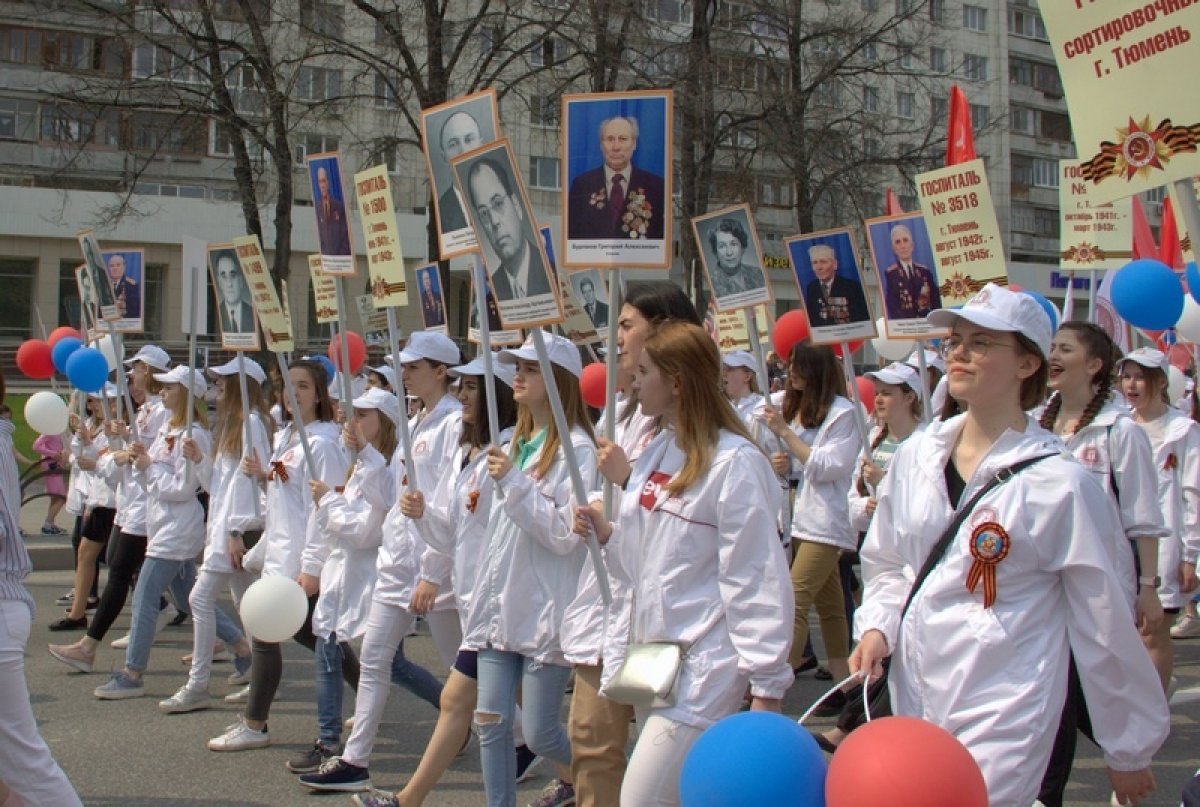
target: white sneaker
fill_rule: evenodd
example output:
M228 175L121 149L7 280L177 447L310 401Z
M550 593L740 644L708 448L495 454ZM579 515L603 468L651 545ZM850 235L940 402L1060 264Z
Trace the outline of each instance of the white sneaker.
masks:
M127 634L111 642L110 647L114 649L123 650L128 648L130 640L130 636L127 632Z
M207 746L210 750L221 752L246 750L270 746L270 739L266 728L260 731L251 728L241 719L240 721L220 736L208 741Z
M194 690L184 684L171 698L158 702L159 709L168 714L192 712L207 709L210 705L210 698L208 692Z
M225 696L225 702L234 704L247 703L249 699L250 686L248 685L242 689L236 691Z
M1170 630L1170 634L1173 638L1180 639L1200 637L1200 617L1193 616L1189 614L1183 614Z
M227 663L233 661L233 655L223 642L219 641L214 644L212 659L213 663Z

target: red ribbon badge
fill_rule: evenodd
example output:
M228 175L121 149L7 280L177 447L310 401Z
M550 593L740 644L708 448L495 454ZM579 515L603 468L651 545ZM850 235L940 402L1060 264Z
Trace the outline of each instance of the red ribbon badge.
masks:
M1011 546L1011 538L1000 524L991 521L980 524L972 531L970 542L970 550L974 560L967 577L966 587L973 594L981 580L984 590L984 608L990 608L997 598L996 566L1007 557Z
M290 477L286 465L281 461L271 461L271 469L268 474L268 482L277 478L283 483L287 483Z
M480 496L480 490L473 490L469 492L467 500L466 508L470 514L475 514Z
M169 435L164 438L169 452L173 452L176 442L176 437Z
M1164 470L1170 471L1175 470L1178 466L1178 459L1175 453L1170 453L1166 459L1164 466Z

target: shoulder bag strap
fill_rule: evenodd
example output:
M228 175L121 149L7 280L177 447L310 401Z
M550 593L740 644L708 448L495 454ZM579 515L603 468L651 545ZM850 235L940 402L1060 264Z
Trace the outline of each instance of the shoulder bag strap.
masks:
M1047 454L1020 461L997 472L960 510L941 536L931 551L918 574L901 611L901 624L916 594L934 568L938 565L962 524L982 498L996 487L1005 482L1024 469L1054 454Z

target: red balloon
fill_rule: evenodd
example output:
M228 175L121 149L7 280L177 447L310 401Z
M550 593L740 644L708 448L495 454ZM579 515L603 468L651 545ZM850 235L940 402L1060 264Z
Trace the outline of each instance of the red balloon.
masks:
M82 340L82 336L78 330L69 326L61 326L54 329L46 340L48 344L52 349L60 339L67 337L74 337Z
M810 334L809 322L806 313L801 309L795 309L780 316L776 321L772 335L772 339L776 355L787 362L795 345L809 338Z
M46 341L30 339L21 344L16 353L16 363L21 372L33 379L43 380L51 378L55 372L50 345Z
M863 376L859 376L855 378L860 400L869 414L874 412L876 392L874 383L869 379Z
M867 805L887 805L891 807L988 807L987 787L978 765L967 749L953 736L938 726L913 717L887 717L874 720L853 732L840 745L830 762L826 779L826 807L863 807Z
M353 331L345 331L349 362L351 375L357 374L364 364L366 357L366 346L361 336ZM330 342L327 353L337 370L341 372L341 333Z
M604 408L606 401L606 366L600 362L594 362L584 367L579 381L581 394L584 401L589 407L600 409Z
M850 341L848 346L851 354L855 353L861 348L865 341L863 340ZM831 346L834 353L838 358L842 358L842 348L841 343L836 343Z

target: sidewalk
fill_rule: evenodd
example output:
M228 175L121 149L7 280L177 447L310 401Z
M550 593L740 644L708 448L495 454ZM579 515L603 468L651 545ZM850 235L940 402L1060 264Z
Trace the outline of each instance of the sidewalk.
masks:
M73 569L73 550L71 544L71 538L75 517L64 510L58 516L58 526L65 530L63 535L49 536L41 534L41 528L45 521L49 504L49 497L42 496L31 501L22 508L20 522L21 529L25 537L25 542L33 563L35 571L57 571Z

